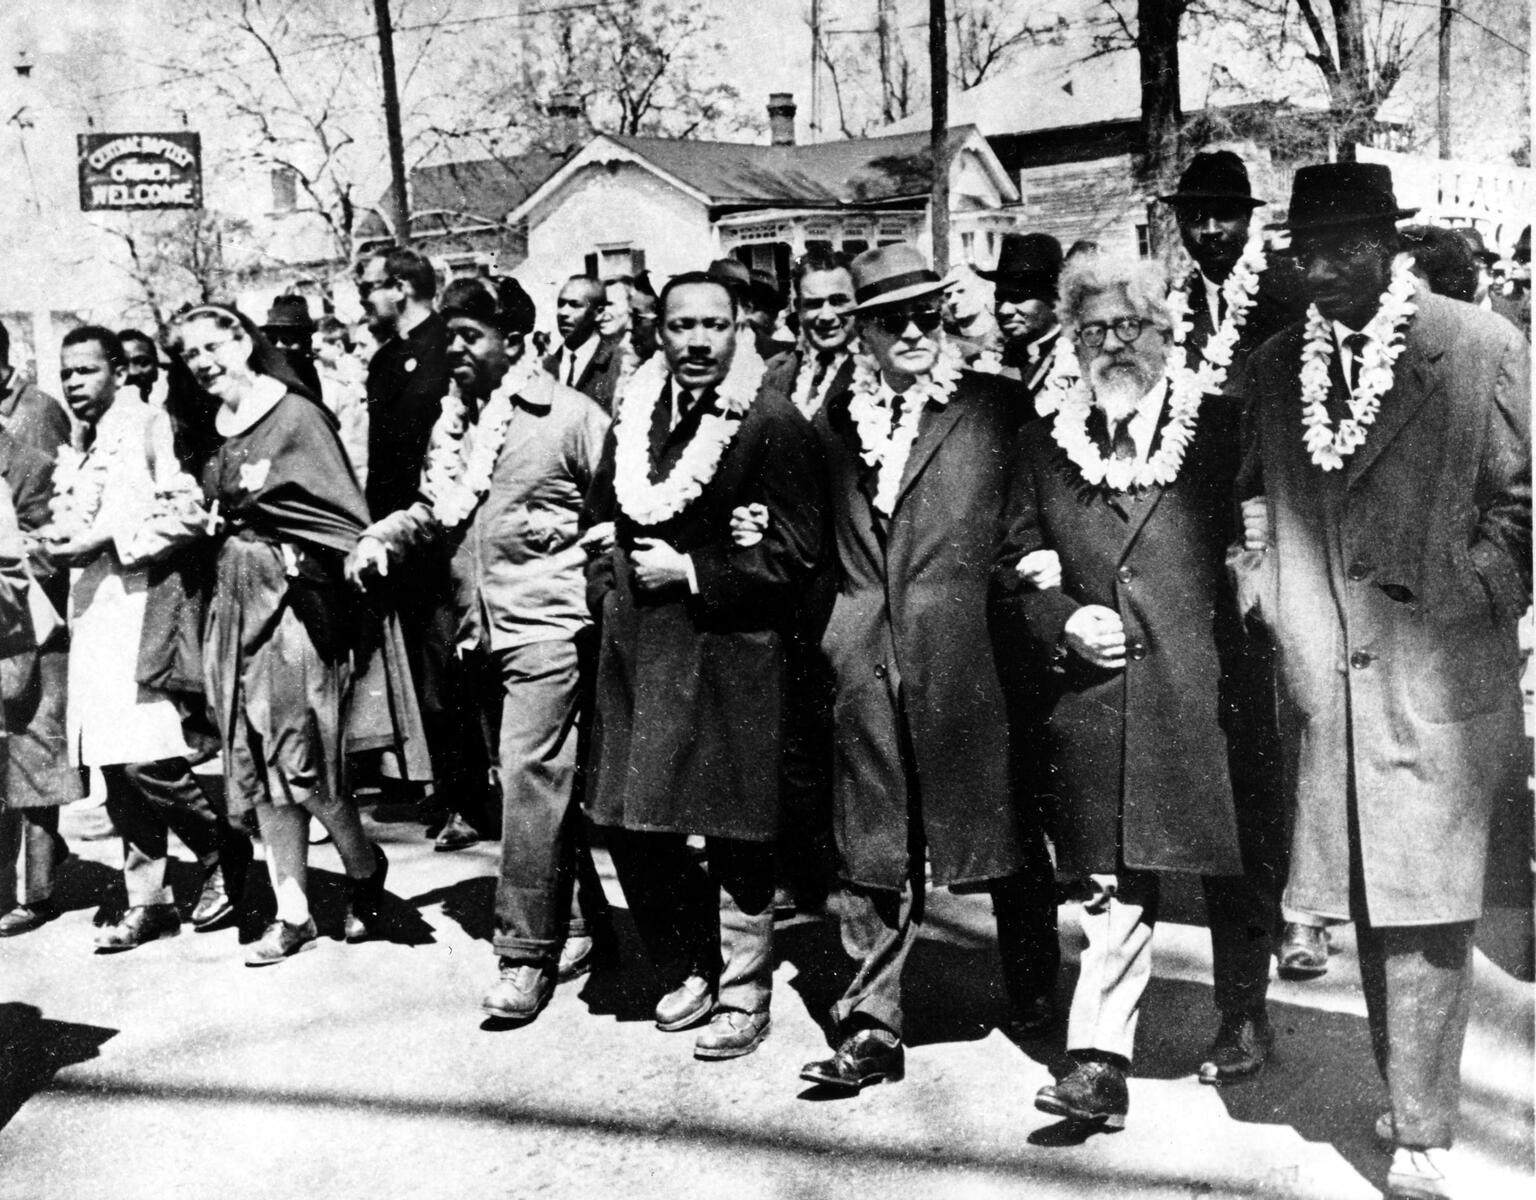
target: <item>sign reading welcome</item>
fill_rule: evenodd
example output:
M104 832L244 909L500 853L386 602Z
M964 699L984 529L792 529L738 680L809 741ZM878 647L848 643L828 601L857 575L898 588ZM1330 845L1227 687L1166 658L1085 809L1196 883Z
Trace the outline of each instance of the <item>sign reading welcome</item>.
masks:
M166 133L93 134L78 135L80 200L82 211L111 211L169 209L195 209L202 206L200 134L185 131Z

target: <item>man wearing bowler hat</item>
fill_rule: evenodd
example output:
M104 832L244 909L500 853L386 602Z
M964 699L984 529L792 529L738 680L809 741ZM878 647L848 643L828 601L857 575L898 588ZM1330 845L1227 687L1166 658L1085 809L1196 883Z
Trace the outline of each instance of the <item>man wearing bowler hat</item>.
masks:
M848 889L842 913L843 944L858 961L857 974L834 1008L836 1053L802 1068L801 1078L845 1094L904 1073L901 970L925 918L925 860L935 885L992 893L1007 987L1020 1032L1038 1032L1051 1023L1057 956L1053 880L1038 825L1020 815L1010 788L1007 716L986 622L989 569L1005 500L1018 403L1007 382L961 370L959 353L942 334L942 281L915 246L896 244L863 253L851 265L860 349L849 388L828 401L813 421L828 458L840 585L822 643L835 678L834 827Z
M1236 562L1240 583L1277 640L1282 702L1281 732L1295 813L1286 901L1293 908L1356 922L1368 1021L1390 1103L1375 1128L1394 1148L1389 1197L1450 1196L1455 1167L1446 1157L1457 1115L1460 1057L1469 1014L1471 937L1481 909L1490 815L1494 800L1524 778L1516 620L1530 602L1531 524L1528 349L1519 334L1500 318L1431 294L1398 262L1396 220L1411 214L1395 200L1390 169L1380 164L1337 163L1300 169L1288 213L1293 248L1311 304L1305 319L1263 345L1250 362L1249 446L1243 474L1245 541Z
M1002 337L1002 375L1022 382L1025 401L1030 409L1047 376L1061 330L1056 316L1057 284L1064 254L1057 239L1045 233L1004 233L997 268L991 271L977 270L977 275L994 283L994 312Z

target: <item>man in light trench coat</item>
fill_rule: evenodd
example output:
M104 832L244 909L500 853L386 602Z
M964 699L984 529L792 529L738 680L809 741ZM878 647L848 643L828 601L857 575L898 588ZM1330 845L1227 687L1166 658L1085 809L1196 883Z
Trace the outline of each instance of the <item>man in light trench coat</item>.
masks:
M1447 1156L1457 1112L1460 1056L1469 1013L1471 936L1480 911L1491 808L1502 787L1517 786L1523 773L1516 620L1530 602L1531 542L1528 348L1515 329L1472 306L1434 296L1393 267L1399 209L1385 165L1342 163L1303 168L1296 176L1288 221L1311 306L1306 319L1263 345L1251 363L1248 459L1238 488L1245 497L1245 544L1235 556L1240 583L1277 639L1282 687L1282 738L1295 815L1287 907L1356 921L1370 1030L1390 1101L1376 1132L1394 1147L1389 1197L1450 1196L1456 1168Z

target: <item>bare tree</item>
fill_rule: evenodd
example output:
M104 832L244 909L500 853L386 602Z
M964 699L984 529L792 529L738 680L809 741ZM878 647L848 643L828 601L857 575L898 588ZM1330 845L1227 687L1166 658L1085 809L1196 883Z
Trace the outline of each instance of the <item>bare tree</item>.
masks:
M127 219L104 217L97 223L122 241L127 258L126 269L155 325L162 327L177 308L186 303L206 303L227 299L255 274L260 258L251 245L252 229L248 221L209 209L195 211L133 214Z

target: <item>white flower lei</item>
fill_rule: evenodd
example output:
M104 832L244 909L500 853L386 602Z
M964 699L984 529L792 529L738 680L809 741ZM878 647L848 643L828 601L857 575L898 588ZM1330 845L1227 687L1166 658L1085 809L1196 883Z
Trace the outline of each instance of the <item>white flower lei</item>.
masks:
M1267 265L1262 228L1255 223L1241 255L1219 290L1226 305L1226 315L1204 347L1196 371L1203 390L1208 393L1219 393L1232 363L1233 354L1250 311L1257 299L1260 276ZM1191 327L1188 314L1190 308L1188 290L1176 288L1170 291L1167 301L1173 318L1173 344L1181 353Z
M812 348L806 340L802 338L802 352L800 368L797 374L795 387L791 398L794 405L808 419L815 414L809 407L812 400L811 386L815 373L815 357L819 352ZM860 351L858 340L855 336L845 346L842 351L833 352L840 355L845 353L855 357ZM834 360L823 380L835 374L840 368L840 362Z
M765 365L757 354L743 354L740 342L729 371L717 389L716 410L704 414L690 442L667 477L653 485L650 480L650 430L656 403L669 378L665 354L658 352L638 368L621 391L616 408L615 439L615 493L622 512L641 525L657 525L678 514L699 496L713 477L724 454L756 396L762 380Z
M106 485L113 472L112 463L121 450L121 438L112 433L103 438L99 432L90 451L83 452L66 443L59 446L53 478L53 495L50 502L51 521L61 533L76 537L91 528L100 510Z
M1144 462L1104 457L1086 429L1093 407L1091 394L1086 382L1080 379L1063 397L1052 425L1052 436L1090 485L1102 485L1116 492L1172 484L1179 474L1188 446L1195 432L1204 390L1201 374L1180 363L1173 363L1165 376L1171 383L1169 398L1169 420L1163 425L1159 449Z
M928 404L947 405L958 383L964 360L957 348L947 342L941 344L932 372L913 383L906 393L901 419L893 424L889 390L884 387L880 368L871 354L860 353L856 359L849 413L860 438L862 460L879 468L874 506L889 517L893 512L901 481L923 411Z
M1393 386L1393 366L1404 348L1406 326L1417 308L1413 301L1414 278L1405 264L1394 264L1388 289L1381 297L1378 310L1362 331L1367 340L1361 351L1357 385L1348 398L1349 415L1333 429L1325 403L1330 389L1329 366L1336 347L1331 324L1314 305L1308 307L1300 376L1302 387L1304 441L1313 463L1325 471L1337 470L1364 443L1368 428L1375 422L1382 398Z
M1050 416L1058 411L1071 393L1081 382L1080 366L1071 337L1063 329L1052 352L1052 360L1048 374L1036 398L1036 412L1042 416Z
M430 502L434 518L450 530L468 518L486 495L513 413L513 396L533 376L533 369L527 365L510 371L490 397L474 423L474 435L471 442L467 407L458 384L452 381L442 403L442 415L430 441L421 489Z

